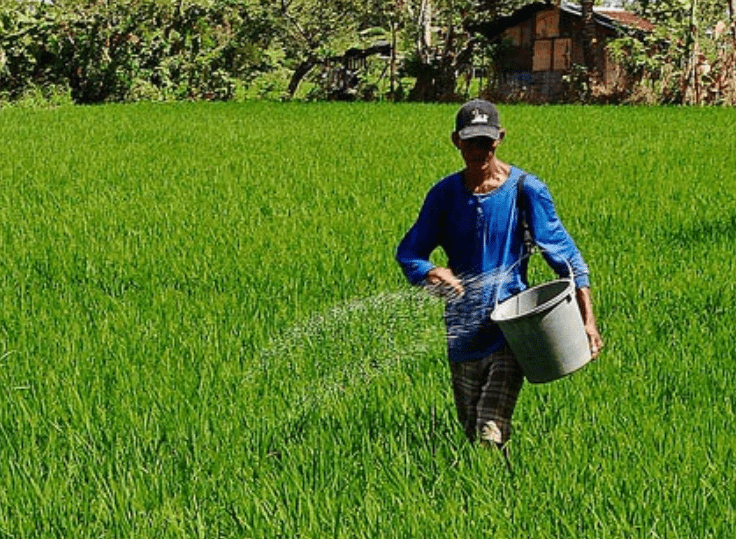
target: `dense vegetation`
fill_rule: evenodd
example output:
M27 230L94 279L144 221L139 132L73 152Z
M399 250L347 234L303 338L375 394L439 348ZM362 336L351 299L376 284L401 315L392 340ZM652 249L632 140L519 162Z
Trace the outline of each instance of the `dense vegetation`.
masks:
M350 88L353 99L407 99L437 101L457 99L464 74L472 75L474 67L492 68L495 46L467 29L480 20L491 20L529 2L520 0L360 0L292 0L275 2L268 0L121 0L113 2L67 0L41 1L0 0L0 102L34 101L92 103L149 100L230 100L256 97L325 99L335 95L354 74L344 67L345 53L381 44L395 52L371 55ZM708 2L668 0L660 2L627 2L630 9L638 11L658 24L660 30L645 41L626 39L614 46L615 53L631 75L629 86L620 95L623 100L647 102L732 104L736 99L733 81L736 70L732 0ZM595 99L595 93L588 90L583 99ZM486 74L486 85L492 84L493 77ZM578 65L570 76L580 75Z
M414 218L429 185L461 164L448 139L455 107L442 105L249 102L56 108L52 110L7 109L0 112L0 481L0 536L13 538L84 537L495 537L728 538L736 532L733 326L736 291L733 246L736 236L734 109L554 107L501 107L509 133L500 156L538 174L548 182L562 217L590 264L599 322L608 346L600 360L563 381L523 389L512 447L515 475L509 476L498 454L467 445L455 420L445 361L440 304L407 285L393 259L393 248Z

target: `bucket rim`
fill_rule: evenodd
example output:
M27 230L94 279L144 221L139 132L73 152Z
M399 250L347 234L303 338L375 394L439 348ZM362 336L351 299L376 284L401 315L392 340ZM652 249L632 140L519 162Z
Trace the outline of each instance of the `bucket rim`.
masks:
M574 280L566 278L561 278L536 285L525 289L505 299L496 305L490 315L492 321L498 323L508 322L534 315L549 309L561 301L569 292L574 291ZM496 316L500 307L522 294L534 291L546 287L559 283L565 283L564 295L561 293L554 297L530 310L520 314L500 318Z

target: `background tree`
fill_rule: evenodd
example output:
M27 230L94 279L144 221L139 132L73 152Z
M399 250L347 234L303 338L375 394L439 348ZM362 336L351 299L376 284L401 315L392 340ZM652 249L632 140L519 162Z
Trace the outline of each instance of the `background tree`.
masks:
M12 99L22 95L30 89L67 86L74 101L80 103L135 100L139 98L162 99L231 99L238 83L245 83L266 69L263 52L269 45L272 33L255 0L231 0L215 2L192 0L173 3L160 0L119 0L115 2L73 2L69 0L26 2L3 0L0 4L0 91Z
M274 22L276 39L275 44L284 53L279 61L291 74L287 89L289 96L294 96L301 82L314 67L323 65L332 57L342 54L350 47L357 45L360 41L359 30L368 24L366 7L376 7L367 2L343 0L262 0L261 4ZM382 15L383 10L377 12Z
M174 2L163 0L52 0L38 1L0 0L0 101L19 99L29 91L67 90L75 102L90 103L144 99L232 99L239 90L264 79L264 74L279 82L273 86L293 97L306 76L329 96L331 67L351 49L371 47L378 39L392 44L390 62L382 60L360 74L361 84L376 86L390 66L390 99L402 98L402 90L394 81L412 79L411 99L429 101L459 99L458 80L463 76L467 90L479 55L486 56L485 40L469 30L479 21L491 21L535 0L178 0ZM646 39L624 38L610 48L635 82L623 98L666 103L736 103L734 76L736 28L733 23L736 0L620 0L621 4L657 24L658 30ZM580 1L587 20L592 20L592 0ZM595 65L589 53L585 62Z
M484 39L466 30L473 24L483 20L491 20L532 2L516 0L402 0L405 13L407 37L414 48L409 48L406 65L407 73L417 79L410 93L410 99L425 101L447 100L455 97L458 76L473 69L472 62L474 51L484 44Z
M728 32L729 24L733 25L732 0L714 0L707 2L692 0L636 0L627 6L658 25L657 31L643 41L626 38L613 43L611 47L612 52L637 83L632 86L632 99L655 103L685 103L736 104L736 91L734 79L736 56L733 26Z

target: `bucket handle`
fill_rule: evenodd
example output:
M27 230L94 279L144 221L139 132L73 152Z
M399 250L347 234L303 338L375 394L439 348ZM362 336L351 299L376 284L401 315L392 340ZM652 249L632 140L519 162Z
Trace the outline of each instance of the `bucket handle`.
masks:
M522 256L503 273L498 287L496 293L494 304L494 310L497 308L503 283L506 283L506 276L519 264L523 261L529 258L537 251L542 252L550 252L536 245L534 249L530 250ZM574 283L574 276L572 267L567 258L563 258L564 261L568 268L569 272L568 280Z

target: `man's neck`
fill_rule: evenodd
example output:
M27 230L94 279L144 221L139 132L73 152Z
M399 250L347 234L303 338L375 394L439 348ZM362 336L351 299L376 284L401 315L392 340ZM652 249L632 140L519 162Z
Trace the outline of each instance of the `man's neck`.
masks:
M483 193L488 193L494 190L504 183L508 177L510 172L510 166L494 157L494 158L488 165L478 169L473 169L469 167L464 170L463 179L465 185L471 192L480 194Z

